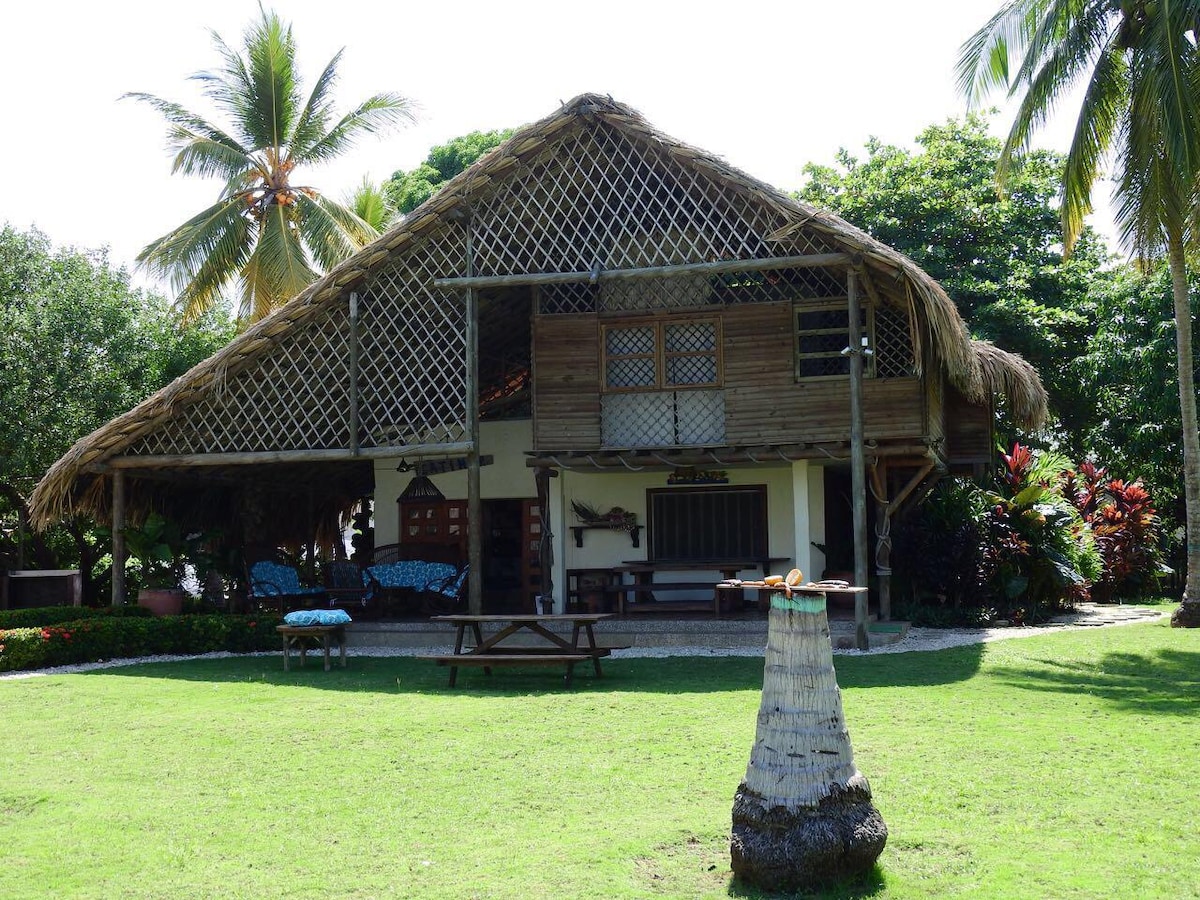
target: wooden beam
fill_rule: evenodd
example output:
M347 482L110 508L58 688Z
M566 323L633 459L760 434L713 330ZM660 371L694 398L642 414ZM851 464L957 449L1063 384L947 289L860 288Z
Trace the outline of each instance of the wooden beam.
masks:
M482 615L482 522L481 473L479 447L480 431L479 406L479 298L475 285L467 286L465 350L466 354L466 416L471 448L467 453L467 478L468 500L467 516L468 538L468 605L470 614ZM471 214L465 210L466 214L461 223L465 234L466 273L469 280L474 273L473 232Z
M472 445L469 441L452 443L405 445L400 446L363 448L356 454L349 449L316 449L281 451L233 452L199 454L115 456L101 463L86 466L84 471L105 473L118 469L249 465L271 463L352 461L362 459L390 458L411 455L429 455L437 453L468 453Z
M112 473L112 515L111 519L112 543L111 600L113 606L125 605L126 599L125 565L127 558L126 542L124 532L126 524L126 480L124 471L119 470Z
M351 453L356 456L360 454L360 437L358 384L360 363L359 358L359 336L358 329L359 321L358 294L352 291L349 296L349 381L348 385L349 419L349 448Z
M805 268L849 265L853 258L847 253L827 253L760 259L734 260L600 271L579 271L482 276L468 276L464 278L439 278L433 280L433 287L454 289L595 282L743 272L790 268Z

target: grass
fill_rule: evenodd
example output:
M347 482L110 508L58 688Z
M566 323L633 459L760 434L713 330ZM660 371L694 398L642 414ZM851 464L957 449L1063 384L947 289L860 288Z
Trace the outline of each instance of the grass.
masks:
M758 897L729 879L727 838L732 797L749 757L761 684L761 660L739 659L610 660L600 682L581 672L569 692L551 669L461 672L459 689L446 689L446 671L418 660L353 658L347 671L284 671L277 655L142 666L87 674L1 682L0 893L5 897L505 897ZM829 897L1180 898L1200 896L1200 840L1194 821L1200 782L1200 634L1147 624L1052 635L937 652L835 659L856 754L891 833L877 872Z

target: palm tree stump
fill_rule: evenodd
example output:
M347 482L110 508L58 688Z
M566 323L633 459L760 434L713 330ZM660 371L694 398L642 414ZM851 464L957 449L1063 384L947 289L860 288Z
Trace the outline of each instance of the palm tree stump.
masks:
M767 891L790 891L832 882L863 873L871 868L885 846L888 828L872 803L868 780L856 769L833 664L824 592L797 592L790 596L778 592L772 595L762 697L755 740L747 772L735 796L732 817L731 860L734 876Z

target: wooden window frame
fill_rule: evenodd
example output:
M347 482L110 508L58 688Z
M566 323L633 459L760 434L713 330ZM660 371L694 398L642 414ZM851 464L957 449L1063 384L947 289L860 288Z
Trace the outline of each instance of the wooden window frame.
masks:
M606 322L600 325L601 376L600 381L601 393L627 393L718 389L723 387L723 340L722 321L720 317L672 317L649 319L628 319ZM713 356L716 370L716 379L711 382L679 384L668 383L666 376L668 359ZM668 352L665 347L667 329L674 325L712 325L714 333L714 350ZM622 387L608 386L608 368L610 358L619 360L654 359L655 383ZM608 350L608 333L613 330L628 330L638 328L650 328L654 330L654 352L637 354L614 354L610 357Z
M794 381L801 382L843 379L849 379L849 373L818 375L805 375L801 373L801 361L807 359L819 359L840 358L840 351L803 352L801 348L801 338L805 335L817 335L840 334L848 340L848 298L843 297L817 301L794 301L792 307L792 321L794 360ZM799 317L802 313L841 311L847 314L847 326L839 328L813 329L800 329ZM868 338L868 346L873 347L875 342L875 305L864 298L861 306L865 319L862 333ZM872 355L864 357L863 375L868 378L875 378L875 361Z

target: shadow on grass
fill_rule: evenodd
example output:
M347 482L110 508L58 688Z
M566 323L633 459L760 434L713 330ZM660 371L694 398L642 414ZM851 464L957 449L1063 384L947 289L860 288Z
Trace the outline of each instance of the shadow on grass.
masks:
M456 688L448 687L449 669L414 657L349 656L345 670L335 662L330 672L324 672L319 658L285 672L280 654L148 664L97 670L87 675L169 679L182 681L222 683L246 682L347 692L407 693L453 693L496 696L542 693L571 693L656 692L678 694L762 690L763 660L757 657L693 657L608 659L602 662L603 677L596 678L590 664L577 665L570 688L564 685L564 668L557 666L505 667L494 669L490 676L477 667L459 668ZM833 658L842 688L926 686L963 681L976 673L984 652L979 644L936 652Z
M817 900L857 900L877 896L885 890L886 884L882 868L877 863L871 871L860 877L840 884L828 886L819 890L780 894L762 891L735 878L731 879L727 892L728 896L748 900Z
M1096 663L1069 662L1051 659L1037 659L1038 667L1009 667L997 669L995 675L1013 688L1035 691L1093 695L1104 699L1118 709L1141 714L1200 715L1200 652L1158 648L1154 653L1108 653Z

